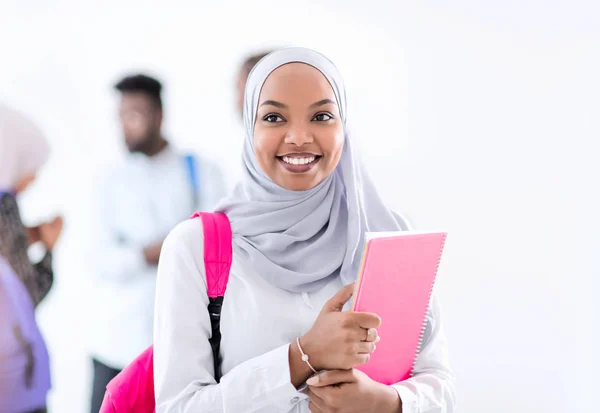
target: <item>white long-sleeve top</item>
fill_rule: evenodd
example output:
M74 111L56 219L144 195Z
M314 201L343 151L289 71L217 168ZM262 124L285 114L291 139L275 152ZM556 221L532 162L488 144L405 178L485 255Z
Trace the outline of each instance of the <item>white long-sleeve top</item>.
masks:
M296 294L278 288L268 283L250 268L242 267L235 248L229 281L223 304L221 318L221 351L223 376L219 384L215 382L212 351L209 341L211 329L203 254L203 235L201 219L184 221L174 229L165 241L159 265L155 306L154 362L156 413L194 412L213 413L271 413L280 412L309 413L308 397L291 384L288 355L289 344L311 328L325 302L342 288L341 279L335 279L315 293ZM440 306L434 299L429 313L431 330L416 363L416 374L410 379L394 386L402 400L404 413L449 413L454 411L455 402L453 376L449 367L445 340L440 323Z
M130 155L124 163L108 173L97 192L94 240L94 265L90 266L90 271L94 273L94 294L90 304L92 308L89 338L89 351L94 358L115 369L122 369L152 343L155 288L157 267L146 263L143 253L145 247L164 239L170 230L197 210L212 210L225 191L220 171L206 160L197 159L198 200L194 200L194 193L191 179L184 157L169 146L152 158L138 153Z

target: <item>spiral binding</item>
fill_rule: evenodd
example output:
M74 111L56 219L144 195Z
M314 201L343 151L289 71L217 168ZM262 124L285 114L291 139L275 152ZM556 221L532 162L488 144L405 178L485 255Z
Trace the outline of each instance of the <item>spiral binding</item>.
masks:
M431 306L431 299L440 264L443 250L445 245L447 235L444 235L442 239L440 252L438 261L429 294L428 301L428 305L425 314L423 318L423 322L420 333L417 348L413 359L413 363L410 372L410 377L414 376L414 372L416 365L418 356L421 352L424 338L424 334L426 330L427 326L427 314Z

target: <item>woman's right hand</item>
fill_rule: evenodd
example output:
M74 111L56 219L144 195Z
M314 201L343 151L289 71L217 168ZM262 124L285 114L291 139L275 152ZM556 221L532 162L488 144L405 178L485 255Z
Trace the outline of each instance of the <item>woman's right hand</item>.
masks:
M41 240L40 229L39 225L34 227L25 227L25 232L27 240L29 245L31 245Z
M39 227L40 238L42 242L48 250L52 250L54 247L62 231L63 227L63 217L55 217L52 221L41 224Z
M380 326L381 320L379 316L372 313L347 311L342 313L343 306L352 296L354 288L354 283L342 288L337 294L327 301L309 332L299 339L304 352L309 356L309 361L316 370L347 370L367 362L379 339L377 334L369 338L369 329L375 329Z

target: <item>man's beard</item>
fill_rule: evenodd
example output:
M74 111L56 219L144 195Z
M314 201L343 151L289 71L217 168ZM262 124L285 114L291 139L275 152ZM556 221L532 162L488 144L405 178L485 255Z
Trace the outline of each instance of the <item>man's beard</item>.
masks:
M142 140L138 141L131 144L126 141L126 145L130 153L139 153L148 154L153 149L155 139L151 136L147 136Z

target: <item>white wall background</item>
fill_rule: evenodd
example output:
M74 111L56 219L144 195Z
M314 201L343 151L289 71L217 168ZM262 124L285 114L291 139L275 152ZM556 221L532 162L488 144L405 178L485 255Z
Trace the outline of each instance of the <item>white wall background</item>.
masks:
M600 97L599 7L591 2L507 1L400 2L394 1L297 2L229 1L218 5L192 1L0 1L0 99L32 114L54 144L53 157L35 187L23 199L25 218L31 222L60 211L67 217L65 232L56 254L56 286L38 313L51 352L54 386L50 399L51 412L87 412L91 367L86 352L86 295L90 293L91 270L85 260L92 246L88 214L92 181L103 168L122 156L112 84L119 76L133 70L148 70L165 80L168 137L180 147L190 148L219 159L233 184L237 171L242 132L234 110L233 82L238 63L247 52L264 47L293 44L317 48L332 58L344 72L349 88L352 127L372 174L391 204L407 213L421 228L445 228L451 232L438 287L444 304L453 364L458 377L460 411L467 413L546 412L593 412L599 408L592 404L600 382L595 373L600 308L597 303L600 240L598 166Z

